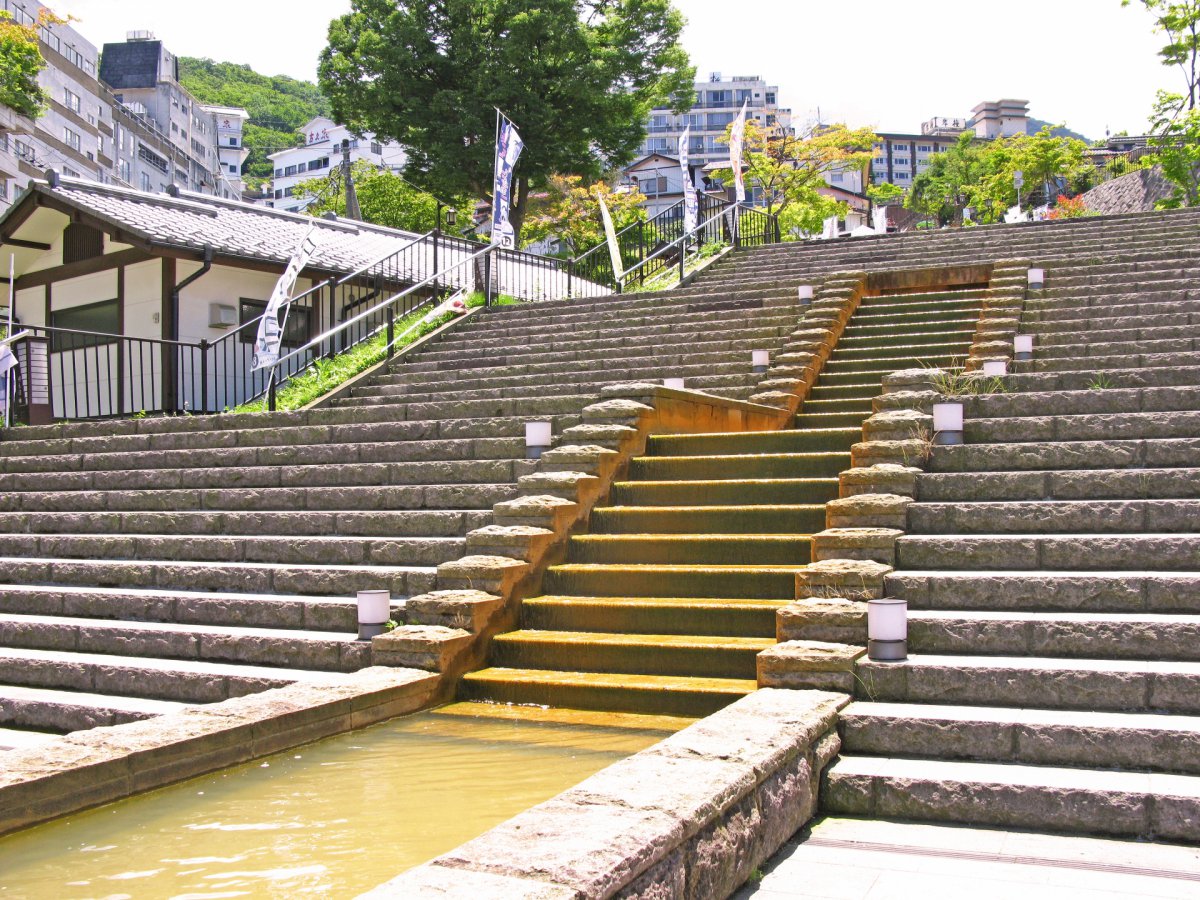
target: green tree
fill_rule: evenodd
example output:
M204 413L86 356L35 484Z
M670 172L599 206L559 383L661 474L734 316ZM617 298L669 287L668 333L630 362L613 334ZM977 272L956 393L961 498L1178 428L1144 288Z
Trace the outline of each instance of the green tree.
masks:
M906 193L904 189L890 182L881 182L867 186L865 193L875 206L889 205L903 199Z
M526 246L547 237L557 237L573 257L605 241L599 202L601 195L608 207L617 231L647 218L642 204L645 198L638 189L617 191L605 180L587 186L580 175L552 175L540 194L531 199L523 233L523 242Z
M436 227L438 199L410 184L398 174L378 167L367 160L359 160L352 163L351 172L363 219L371 223L418 233L424 233ZM343 216L346 211L345 187L340 166L335 166L327 176L299 182L294 189L297 195L311 197L312 202L305 211L318 217L329 211ZM462 198L448 201L446 205L465 210L472 208L470 202Z
M680 111L691 105L694 70L679 42L684 20L667 0L352 0L352 12L333 20L319 66L320 85L332 101L335 116L349 127L399 141L410 154L404 174L440 193L491 197L496 107L513 119L526 144L516 171L511 221L519 241L532 187L555 173L581 176L590 181L631 159L643 138L649 110L674 98Z
M1138 2L1155 17L1155 29L1166 34L1168 43L1158 52L1163 65L1180 70L1186 85L1186 93L1177 95L1179 111L1196 109L1200 99L1200 0L1122 0L1122 7Z
M780 216L781 230L791 237L819 232L823 219L835 214L844 215L847 206L821 192L827 187L826 174L839 171L864 171L871 158L875 135L871 129L850 129L843 125L824 126L803 136L773 133L752 122L746 122L743 163L746 182L761 188L766 212ZM715 171L713 175L727 184L732 183L733 173L731 167ZM724 142L728 144L732 126L727 129Z
M47 97L38 82L38 75L46 64L38 45L38 27L63 22L44 8L40 13L37 25L23 25L16 23L8 11L0 11L0 105L7 106L19 114L33 118L40 116L45 108Z
M963 132L953 147L933 155L927 169L916 176L906 201L906 206L943 224L952 223L961 207L974 204L979 211L978 220L994 221L997 214L994 201L988 205L979 188L997 161L987 156L981 143L977 142L972 132Z

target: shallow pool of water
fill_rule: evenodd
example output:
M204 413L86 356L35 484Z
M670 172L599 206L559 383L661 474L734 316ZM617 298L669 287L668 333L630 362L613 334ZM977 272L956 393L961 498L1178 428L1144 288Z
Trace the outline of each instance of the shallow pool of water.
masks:
M171 898L197 900L224 898L351 897L460 844L517 813L560 792L602 768L663 738L663 733L446 716L434 712L414 715L329 739L0 838L0 896L60 900L71 898Z

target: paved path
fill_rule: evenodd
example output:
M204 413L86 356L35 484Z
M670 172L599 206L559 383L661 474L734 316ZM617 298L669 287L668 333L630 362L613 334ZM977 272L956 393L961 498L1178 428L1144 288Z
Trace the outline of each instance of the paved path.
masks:
M827 900L878 900L907 898L971 900L1065 900L1134 898L1200 898L1200 848L1010 831L836 818L819 819L810 832L786 845L764 868L764 876L758 884L739 891L734 900L783 900L787 898L823 898Z

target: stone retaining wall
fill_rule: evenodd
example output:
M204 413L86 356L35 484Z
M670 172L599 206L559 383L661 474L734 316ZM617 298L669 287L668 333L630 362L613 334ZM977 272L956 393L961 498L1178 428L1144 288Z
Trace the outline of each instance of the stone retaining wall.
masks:
M728 896L815 814L821 772L838 751L837 716L851 698L840 693L762 689L643 751L605 769L571 789L515 817L454 850L405 873L364 895L371 900L432 898L472 900L643 898L712 898Z

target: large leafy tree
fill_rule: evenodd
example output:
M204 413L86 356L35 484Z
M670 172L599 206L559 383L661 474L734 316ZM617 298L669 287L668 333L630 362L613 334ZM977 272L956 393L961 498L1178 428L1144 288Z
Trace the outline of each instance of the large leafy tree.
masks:
M351 173L363 219L368 222L423 234L435 227L438 200L426 192L410 184L401 176L386 169L382 169L366 160L358 160L352 164ZM306 211L318 216L328 212L344 215L346 211L345 185L340 166L336 166L327 176L306 180L295 187L296 194L311 197L312 201ZM472 205L462 198L448 201L448 205L469 211Z
M519 239L532 187L555 173L597 179L603 171L630 161L643 137L649 109L674 97L682 109L690 105L694 70L679 42L684 20L668 0L352 0L352 12L332 21L319 67L320 84L332 103L335 117L349 126L399 141L409 153L405 176L437 193L490 197L497 107L514 121L526 144L517 169L511 220Z
M0 11L0 105L7 106L21 115L37 118L45 109L46 96L38 81L38 75L46 64L39 50L37 26L18 24L7 11ZM47 10L43 10L39 16L39 26L63 22Z
M617 231L646 218L643 195L637 189L616 191L604 180L588 186L579 175L552 175L538 196L531 198L522 241L527 245L547 237L557 237L573 257L605 240L600 209L600 197L604 198Z
M843 125L824 126L802 136L765 129L753 122L746 123L742 163L747 183L761 188L766 211L779 216L783 233L791 237L818 232L823 219L835 214L844 214L846 206L821 192L827 185L825 177L828 173L847 170L864 170L871 158L875 134L870 128L850 129ZM732 183L732 168L714 171L714 176L727 184ZM729 140L731 127L727 130L725 142Z
M1200 0L1136 0L1154 16L1156 29L1167 36L1167 42L1159 52L1163 65L1178 69L1184 81L1183 93L1162 90L1158 92L1151 117L1154 136L1150 143L1164 175L1176 187L1172 197L1159 203L1160 207L1194 206L1200 204ZM1122 0L1122 5L1126 6L1135 0Z

